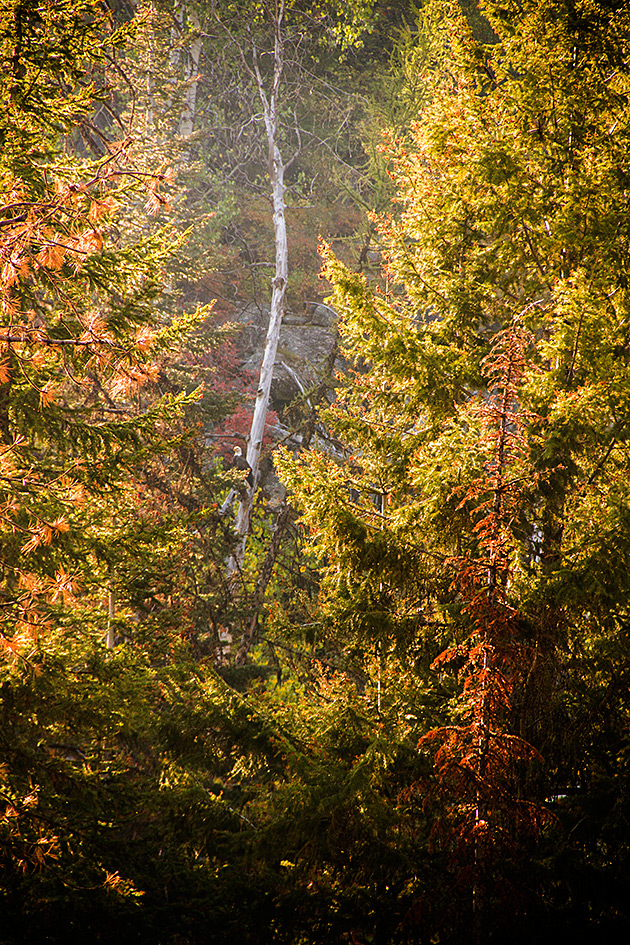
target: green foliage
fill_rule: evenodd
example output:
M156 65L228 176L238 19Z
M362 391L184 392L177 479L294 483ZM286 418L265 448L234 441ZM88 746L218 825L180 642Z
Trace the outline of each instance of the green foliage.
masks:
M35 940L70 941L89 931L108 941L136 941L144 935L156 940L172 940L177 931L198 936L207 919L197 911L197 899L221 915L221 901L237 878L228 863L243 820L238 811L240 800L224 787L236 762L243 766L245 741L251 745L250 765L252 772L272 750L265 725L213 674L191 661L184 649L172 650L169 666L153 666L138 646L123 646L107 653L85 630L80 637L63 630L51 633L24 660L3 668L2 793L7 815L2 827L2 881L3 941ZM226 929L219 927L213 933L219 942Z
M427 779L425 809L432 825L433 846L451 863L431 893L452 903L442 916L430 915L425 893L417 893L418 933L459 942L471 926L478 941L503 935L515 915L537 917L543 901L559 926L623 933L628 914L593 891L586 920L576 864L592 867L599 836L614 809L624 824L625 741L617 722L628 717L628 704L617 702L613 719L604 707L607 692L619 693L611 658L625 653L628 554L625 428L628 372L623 353L628 259L626 150L628 133L627 12L607 6L533 2L512 6L487 2L482 9L494 32L487 46L456 8L439 2L424 10L425 22L441 24L420 49L426 100L411 143L400 140L391 149L400 216L379 222L387 263L380 290L328 255L325 270L341 320L343 349L354 368L325 417L344 449L343 457L314 452L298 463L285 454L281 466L323 567L322 602L326 632L373 677L370 653L436 692L442 686L452 695L439 717L431 700L420 707L437 779ZM605 782L612 792L579 840L570 831L578 810L591 812ZM598 858L595 870L613 878L626 861L623 844ZM517 334L526 331L519 380L509 374ZM598 740L621 751L603 765ZM552 827L556 813L567 834Z
M202 463L202 419L222 416L220 400L204 388L204 358L226 335L200 334L209 310L172 318L173 300L163 299L164 270L176 244L167 230L139 221L139 204L164 207L168 170L144 171L129 157L130 140L112 142L94 159L75 155L69 133L112 93L105 85L94 91L123 38L99 4L65 5L42 9L24 3L3 11L3 43L12 67L2 75L3 115L12 143L0 156L3 198L0 216L2 303L0 390L1 696L3 726L0 749L3 941L68 941L88 934L119 941L121 922L128 942L200 924L195 900L211 901L223 887L224 846L242 825L235 806L220 796L233 764L232 741L253 734L256 757L269 751L263 725L257 737L253 718L201 659L212 664L217 632L215 611L227 594L222 569L230 534L221 529L215 501L224 485L217 471Z
M387 264L376 282L324 254L347 370L302 460L283 452L276 463L300 510L300 523L288 522L273 577L265 571L275 512L261 504L243 577L245 605L224 572L233 539L216 506L227 482L204 454L205 436L226 410L215 353L227 334L208 330L206 318L219 255L259 264L244 226L265 246L266 210L253 200L242 218L242 194L264 186L265 161L251 117L254 101L242 39L255 34L264 72L263 43L273 38L260 5L221 25L208 7L172 22L155 6L119 29L100 5L3 5L1 277L0 466L2 655L0 689L0 905L3 941L66 942L92 935L106 942L386 943L592 939L627 936L628 827L628 403L628 15L622 5L551 0L456 5L436 0L418 11L368 4L289 4L283 148L326 139L337 121L333 150L296 156L290 181L299 218L320 177L328 177L332 207L342 183L365 205L384 206L389 194L372 127L391 130L387 154L399 200L393 214L367 222L360 265L366 272L375 228ZM252 665L233 667L217 644L259 617L266 630ZM378 24L401 26L397 98ZM214 137L179 134L191 86L198 82L199 129L212 123ZM347 112L335 87L350 75L362 84ZM198 77L189 70L193 46L202 33L206 56ZM381 104L366 103L375 61ZM294 246L308 266L307 233ZM304 96L305 53L314 78ZM153 221L173 204L172 225ZM352 231L346 219L337 221L336 239Z

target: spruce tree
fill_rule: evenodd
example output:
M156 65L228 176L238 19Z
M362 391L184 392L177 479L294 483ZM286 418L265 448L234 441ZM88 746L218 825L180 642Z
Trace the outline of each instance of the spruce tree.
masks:
M418 117L411 146L394 142L390 150L400 210L379 224L386 260L381 285L373 286L328 255L325 273L331 283L346 355L354 367L326 418L345 447L344 458L313 452L300 464L285 459L284 472L322 562L324 627L381 693L389 670L418 683L408 740L433 759L435 776L409 785L409 794L433 823L432 856L442 857L442 877L416 899L417 934L457 942L472 933L479 940L517 934L515 916L529 916L520 929L526 938L548 908L550 927L621 934L629 919L615 892L627 878L627 855L612 831L626 819L623 654L626 648L628 544L626 507L627 275L630 247L627 223L628 13L604 3L532 2L509 4L487 1L482 7L492 38L485 46L456 7L438 2L424 11L432 32L434 57L426 64L427 103Z

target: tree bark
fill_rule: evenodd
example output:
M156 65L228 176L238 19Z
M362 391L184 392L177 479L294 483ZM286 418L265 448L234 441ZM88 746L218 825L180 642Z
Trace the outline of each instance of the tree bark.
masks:
M188 52L188 61L186 67L186 77L187 83L184 109L180 119L179 134L184 138L190 137L193 132L196 109L197 91L197 85L199 74L199 65L202 49L202 41L199 29L199 20L197 15L194 11L190 11L187 17L189 25L197 34L191 43Z
M116 613L116 607L115 592L112 584L111 583L108 593L108 619L106 639L106 649L113 650L115 646L115 629L114 620Z
M273 204L273 220L275 240L275 274L272 284L272 293L269 324L267 333L247 451L247 460L252 470L253 484L240 502L235 525L239 540L236 552L230 562L229 570L234 570L242 565L250 529L254 498L258 487L259 471L265 424L281 325L284 313L284 302L288 277L288 248L285 209L285 186L284 182L285 166L278 143L279 121L278 109L280 85L283 68L283 33L284 0L276 3L275 14L274 70L272 87L267 95L258 61L258 53L253 37L252 42L254 74L263 112L268 149L268 164Z

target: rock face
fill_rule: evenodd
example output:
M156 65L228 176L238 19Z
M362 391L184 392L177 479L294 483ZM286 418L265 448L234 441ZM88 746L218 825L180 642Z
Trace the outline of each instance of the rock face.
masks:
M329 359L336 345L336 317L334 311L323 303L312 306L302 314L286 313L283 321L273 377L271 393L271 406L280 416L295 397L306 394L319 384L329 367ZM265 342L269 313L256 305L250 304L241 310L233 320L243 325L243 330L239 336L238 343L244 357L242 368L256 376L261 364Z
M287 312L283 319L271 387L270 408L279 419L266 427L266 435L269 439L260 462L260 484L269 507L278 506L286 494L275 474L273 463L273 447L280 442L291 450L298 452L306 442L317 440L319 448L336 450L322 424L308 419L311 407L315 406L313 394L321 401L322 393L321 382L331 374L331 366L336 369L343 368L343 361L337 357L337 316L333 309L323 303L313 304L301 314ZM239 326L240 330L235 340L240 362L240 370L257 382L265 346L270 310L251 302L229 315L229 321ZM230 452L235 441L244 446L246 435L241 427L238 436L228 432L226 449ZM214 434L210 433L209 442L215 443Z

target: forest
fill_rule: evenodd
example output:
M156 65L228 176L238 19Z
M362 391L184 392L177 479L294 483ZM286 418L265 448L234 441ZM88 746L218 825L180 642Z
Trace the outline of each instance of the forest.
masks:
M618 0L0 0L0 945L496 945L617 944L630 937L630 4Z

